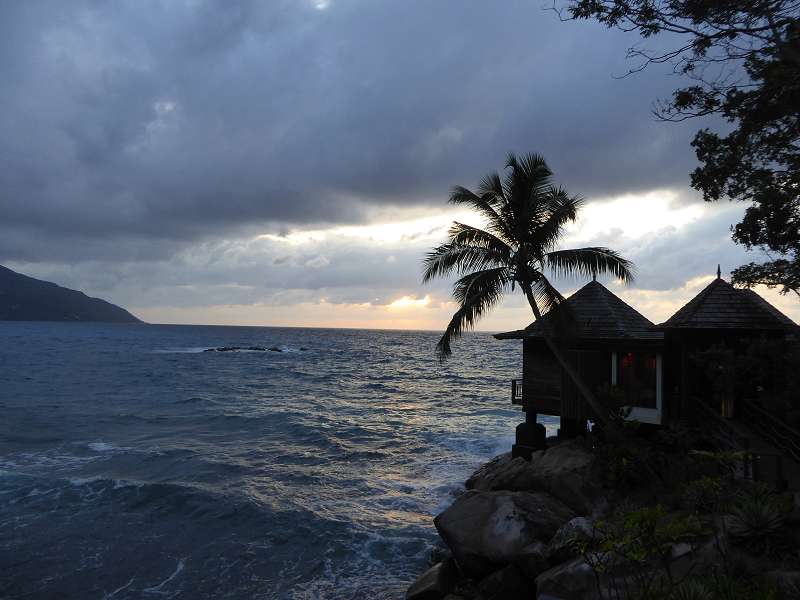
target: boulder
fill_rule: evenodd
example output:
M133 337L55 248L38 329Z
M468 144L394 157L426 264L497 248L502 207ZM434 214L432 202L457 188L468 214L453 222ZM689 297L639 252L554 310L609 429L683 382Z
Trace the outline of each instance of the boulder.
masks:
M452 559L448 559L433 566L420 576L417 580L408 590L405 596L406 600L441 600L453 590L457 582L458 576L457 570Z
M544 451L535 452L532 456L530 465L534 474L535 488L546 491L566 504L578 513L583 515L600 516L606 512L608 504L603 495L603 490L595 470L595 457L591 451L587 449L581 440L570 440L558 444Z
M512 564L493 573L479 583L477 600L529 600L533 594L533 580L528 579L519 567Z
M536 579L536 587L539 600L546 597L553 598L562 598L572 600L580 600L594 598L597 592L595 575L587 563L581 558L577 558L568 562L560 564L540 574Z
M594 528L592 522L588 519L584 517L576 517L562 525L553 537L548 548L548 556L553 563L560 563L571 559L577 556L574 545L576 541L586 541L591 540L594 536Z
M550 568L548 546L542 542L537 541L522 549L519 555L515 561L516 565L521 568L525 575L533 580L542 572Z
M485 576L499 566L515 562L522 554L523 549L537 541L549 541L563 522L575 516L569 508L548 494L539 492L511 492L507 491L483 492L472 490L460 495L451 506L433 520L440 535L451 551L460 569L467 574L476 577Z
M509 453L498 456L475 472L466 482L467 489L486 491L506 490L511 491L547 491L582 515L600 516L608 510L608 503L603 494L603 490L595 471L595 458L592 452L586 448L582 440L569 440L554 445L546 450L533 452L530 462L520 457L515 458Z
M531 463L522 457L513 458L510 452L495 458L476 471L466 482L466 488L484 491L504 490L513 491L531 491L535 489L536 483L535 472L531 467Z

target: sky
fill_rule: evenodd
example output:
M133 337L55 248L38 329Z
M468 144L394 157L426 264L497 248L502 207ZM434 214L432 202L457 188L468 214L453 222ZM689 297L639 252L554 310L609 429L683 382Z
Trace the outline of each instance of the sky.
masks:
M711 280L719 262L724 273L755 258L730 241L730 226L742 216L742 205L704 202L688 183L695 160L689 141L700 126L721 127L716 121L663 124L652 117L652 104L683 83L667 66L620 78L631 67L624 50L639 39L592 23L562 23L543 0L482 3L451 0L258 0L37 1L0 3L0 265L119 303L147 322L443 329L455 308L449 296L451 281L421 285L421 259L443 239L453 219L479 225L477 218L446 203L452 185L475 186L484 174L502 169L507 152L544 154L557 182L588 201L579 222L568 231L564 246L601 245L615 248L637 265L637 280L630 286L607 285L653 321L663 321ZM532 320L522 297L511 296L478 326L485 330L517 329ZM796 320L800 320L797 300L758 290ZM586 283L579 280L555 281L565 295Z

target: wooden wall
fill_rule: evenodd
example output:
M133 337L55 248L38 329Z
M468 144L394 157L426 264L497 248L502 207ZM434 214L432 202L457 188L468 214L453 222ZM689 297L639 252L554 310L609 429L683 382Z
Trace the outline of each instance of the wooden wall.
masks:
M568 358L591 390L595 393L603 384L610 384L611 376L611 352L606 350L571 350L567 352ZM562 416L566 418L591 420L595 417L567 373L562 373Z
M523 343L523 404L539 413L557 416L560 415L561 407L562 381L561 368L555 358L542 340L525 339Z

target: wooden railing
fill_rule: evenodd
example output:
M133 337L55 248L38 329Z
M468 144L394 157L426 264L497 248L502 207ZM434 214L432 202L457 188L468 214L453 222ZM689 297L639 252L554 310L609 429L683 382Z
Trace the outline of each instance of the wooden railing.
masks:
M742 452L744 457L741 462L739 476L745 478L772 484L779 490L785 489L787 485L784 469L784 456L798 462L800 455L800 434L757 406L747 401L740 403L740 412L736 422L739 427L747 428L778 450L772 451L765 448L752 448L749 438L739 433L729 419L723 417L706 403L698 400L694 404L699 407L700 416L704 419L703 423L717 443L720 449Z
M519 405L523 405L523 381L520 379L512 379L511 384L511 396L512 404Z
M794 461L800 463L800 432L787 425L779 419L753 403L745 400L741 402L741 419L744 424L777 448Z
M698 408L698 416L711 437L715 442L719 450L726 451L743 452L744 456L741 462L739 476L745 479L754 479L753 456L750 452L750 444L748 438L737 433L729 422L704 402L698 399L694 403Z

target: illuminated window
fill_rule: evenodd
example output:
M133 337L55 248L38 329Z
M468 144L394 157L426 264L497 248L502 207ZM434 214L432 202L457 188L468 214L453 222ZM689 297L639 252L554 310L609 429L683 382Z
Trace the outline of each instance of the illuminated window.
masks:
M656 354L644 352L616 353L616 370L612 374L613 383L623 391L625 406L638 407L657 409L657 366L658 362Z

